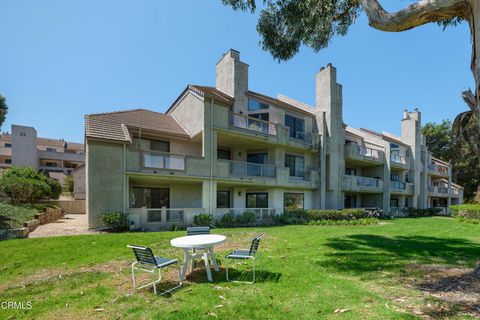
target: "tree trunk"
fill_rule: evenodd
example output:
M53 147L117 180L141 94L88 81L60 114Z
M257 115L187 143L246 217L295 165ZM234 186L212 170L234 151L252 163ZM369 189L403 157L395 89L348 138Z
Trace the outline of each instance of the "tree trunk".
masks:
M473 111L475 117L477 128L477 132L480 132L480 1L476 0L471 0L471 16L469 22L471 32L472 50L472 57L471 70L473 74L475 82L476 108ZM477 141L476 146L474 150L478 159L480 159L480 141Z

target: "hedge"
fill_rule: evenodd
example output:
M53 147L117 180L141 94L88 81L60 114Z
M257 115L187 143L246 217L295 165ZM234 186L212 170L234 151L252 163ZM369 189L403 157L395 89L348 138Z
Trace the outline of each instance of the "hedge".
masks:
M459 205L454 205L450 206L450 210L455 217L462 219L472 220L476 220L480 219L480 204L463 204Z

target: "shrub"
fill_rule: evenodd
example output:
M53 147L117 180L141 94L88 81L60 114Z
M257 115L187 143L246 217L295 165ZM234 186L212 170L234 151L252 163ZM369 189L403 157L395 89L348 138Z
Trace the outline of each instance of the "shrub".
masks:
M194 224L198 226L208 226L212 224L214 220L213 216L209 214L198 214L194 216Z
M62 192L62 188L60 182L56 179L48 177L46 177L45 182L49 185L50 189L50 191L47 196L52 199L58 199L60 195Z
M234 213L230 212L225 214L216 222L219 226L224 227L231 227L235 226L235 223L236 221Z
M64 188L63 188L65 192L72 193L74 190L74 179L73 175L67 175L65 179Z
M406 211L409 217L424 217L433 216L437 214L442 210L438 208L433 208L421 209L409 207L409 208L406 209Z
M480 218L480 204L464 204L460 205L451 205L450 209L453 215L460 220L479 220Z
M12 167L4 172L3 176L0 179L0 190L6 195L10 197L12 203L17 204L33 203L44 197L48 197L54 199L58 199L61 193L61 186L58 180L46 176L41 172L31 167Z
M11 229L23 227L23 223L34 219L35 214L37 214L38 210L34 208L30 208L27 206L16 206L4 203L0 203L0 229Z
M256 220L256 216L255 213L246 211L246 212L236 216L236 222L238 225L245 226L250 226L254 225Z
M116 211L114 212L106 212L102 213L100 217L100 221L106 226L110 228L114 231L123 231L127 229L127 216L125 213Z
M356 226L362 226L373 225L378 224L379 220L376 218L359 218L361 219L345 220L323 220L311 221L307 224L312 225L322 225L326 226L335 225Z
M0 188L6 195L10 197L13 204L18 204L33 203L37 201L51 192L50 186L46 182L41 180L37 180L23 177L12 176L10 177L2 177L0 180Z

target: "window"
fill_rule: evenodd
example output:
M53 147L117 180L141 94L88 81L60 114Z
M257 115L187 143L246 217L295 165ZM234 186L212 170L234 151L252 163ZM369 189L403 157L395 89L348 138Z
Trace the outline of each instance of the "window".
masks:
M266 164L268 155L267 153L253 153L247 155L247 162L251 163Z
M11 148L12 146L12 144L10 143L6 143L4 144L5 148Z
M390 180L393 181L400 181L400 174L398 173L391 173L391 175Z
M284 209L290 210L297 209L304 209L304 194L302 193L284 193Z
M345 168L345 174L347 175L351 175L356 176L357 174L357 170L353 168Z
M221 159L230 160L231 154L229 149L217 149L217 159Z
M305 140L305 120L303 119L296 118L292 116L288 115L285 115L285 126L289 128L289 136L292 138Z
M144 150L148 150L164 152L170 152L170 142L166 141L155 140L145 139L134 138L133 144L135 148Z
M305 176L304 175L304 171L305 163L304 157L297 156L291 155L285 155L285 167L289 168L290 170L290 176L301 177Z
M350 195L345 195L344 200L344 207L347 208L356 208L356 196Z
M266 121L269 121L269 113L256 113L254 114L249 114L249 116L254 118Z
M169 192L169 188L153 188L133 187L132 208L139 208L143 207L150 208L160 208L164 207L169 208L169 199L170 201Z
M47 147L46 150L46 151L51 152L56 152L56 148Z
M399 207L399 199L394 198L390 200L390 207Z
M230 191L217 191L217 208L230 208Z
M5 159L5 163L7 164L11 164L12 162L12 160L10 159Z
M46 162L46 166L49 167L57 167L57 163L53 162Z
M248 110L253 111L257 110L268 109L269 107L269 105L249 98L248 101Z
M268 208L268 193L247 193L246 196L246 208Z
M405 207L407 207L408 209L409 205L409 198L407 198L409 197L405 198Z

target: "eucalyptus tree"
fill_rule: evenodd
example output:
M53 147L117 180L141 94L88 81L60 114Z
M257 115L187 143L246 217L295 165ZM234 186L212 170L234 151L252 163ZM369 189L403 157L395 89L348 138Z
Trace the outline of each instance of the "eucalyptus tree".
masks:
M469 23L472 45L471 68L475 82L474 92L470 90L462 93L470 111L460 114L454 122L455 130L458 136L466 136L476 156L480 159L480 9L480 0L419 0L396 12L387 12L378 0L222 0L223 3L232 7L237 10L249 10L253 12L257 9L257 2L261 2L264 6L260 13L257 29L262 38L261 46L279 60L286 60L292 58L298 51L301 45L306 45L317 51L328 46L331 39L335 36L344 36L362 11L366 13L370 26L381 31L392 32L402 32L429 23L436 23L444 27L455 25L464 22ZM473 126L475 130L467 130Z

